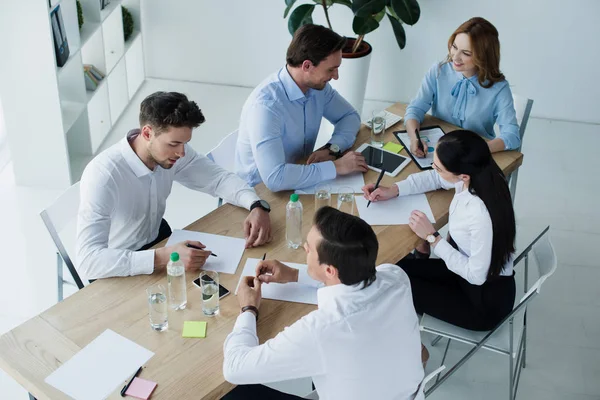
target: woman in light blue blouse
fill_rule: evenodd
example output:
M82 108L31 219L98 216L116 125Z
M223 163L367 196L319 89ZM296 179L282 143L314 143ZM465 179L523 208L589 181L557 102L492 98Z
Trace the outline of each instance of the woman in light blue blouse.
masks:
M520 137L512 95L509 84L499 69L500 55L500 45L496 28L488 21L482 18L476 17L465 22L452 34L448 42L449 55L442 63L432 66L424 78L417 95L408 106L404 117L407 130L411 138L411 151L419 157L426 155L418 147L415 131L419 129L426 113L431 108L433 116L468 130L474 131L484 138L490 139L488 143L491 152L520 148ZM498 136L494 133L494 123L498 124L500 132ZM427 153L427 145L422 147Z

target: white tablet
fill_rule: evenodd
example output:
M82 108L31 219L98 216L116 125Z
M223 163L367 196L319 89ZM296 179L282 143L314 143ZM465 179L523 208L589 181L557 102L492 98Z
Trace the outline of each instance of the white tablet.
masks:
M389 176L394 177L407 165L411 162L411 159L384 149L372 146L373 145L364 142L356 151L361 153L364 157L369 168L380 173L382 167L386 170L385 174Z

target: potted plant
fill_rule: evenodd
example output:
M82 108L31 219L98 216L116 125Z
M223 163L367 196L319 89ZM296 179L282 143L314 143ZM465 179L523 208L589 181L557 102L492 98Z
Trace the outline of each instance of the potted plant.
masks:
M316 7L322 8L329 28L333 30L328 11L333 5L338 4L349 7L354 15L352 25L353 32L358 36L354 38L347 38L347 44L342 53L344 60L340 69L340 80L330 82L335 89L341 94L361 113L365 94L372 48L370 44L364 40L364 36L380 27L380 22L387 16L392 26L392 30L399 48L404 49L406 42L406 38L403 24L414 25L420 18L420 8L417 0L313 0L314 4L301 4L294 8L296 0L284 0L286 5L284 13L284 20L289 14L288 26L291 35L302 25L313 22L312 15Z

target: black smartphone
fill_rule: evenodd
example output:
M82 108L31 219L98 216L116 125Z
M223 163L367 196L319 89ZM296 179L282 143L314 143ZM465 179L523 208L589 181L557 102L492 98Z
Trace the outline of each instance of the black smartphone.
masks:
M219 284L219 299L221 299L228 295L231 292L223 286ZM197 287L201 288L200 282L200 278L198 276L193 282Z

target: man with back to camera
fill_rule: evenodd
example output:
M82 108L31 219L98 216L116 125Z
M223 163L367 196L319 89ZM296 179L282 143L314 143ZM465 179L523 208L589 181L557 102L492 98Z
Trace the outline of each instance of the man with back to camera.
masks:
M259 262L255 277L245 277L241 280L237 295L242 311L224 344L223 374L226 380L239 386L225 396L223 400L246 399L299 399L258 384L311 376L321 399L359 400L372 399L412 400L424 398L420 386L424 374L421 356L421 342L417 316L413 305L410 281L401 268L391 264L376 265L378 246L377 237L372 229L365 221L330 207L323 207L318 211L304 246L307 256L307 271L294 269L274 260ZM318 287L318 309L305 316L260 346L256 332L261 296L261 284L297 282Z
M188 241L153 250L149 248L171 235L171 229L163 216L174 180L189 188L221 197L233 204L249 209L250 213L244 223L247 247L259 246L271 240L271 230L268 203L260 199L252 188L236 175L223 169L203 155L197 153L188 145L194 129L206 120L196 103L179 92L157 92L145 98L140 107L140 129L131 130L126 137L94 158L85 169L80 182L80 205L78 217L77 250L78 269L88 279L146 274L165 267L172 252L177 252L187 269L198 269L203 266L211 252L200 242Z
M345 38L320 25L307 24L297 30L287 51L286 66L263 81L251 94L244 104L240 120L238 141L236 148L236 173L252 187L262 182L272 191L306 188L341 175L367 171L366 159L358 152L343 153L353 145L360 126L360 117L356 110L335 90L327 83L332 79L338 79L338 69L341 64ZM323 116L336 127L327 145L313 152ZM294 164L307 158L306 165Z

